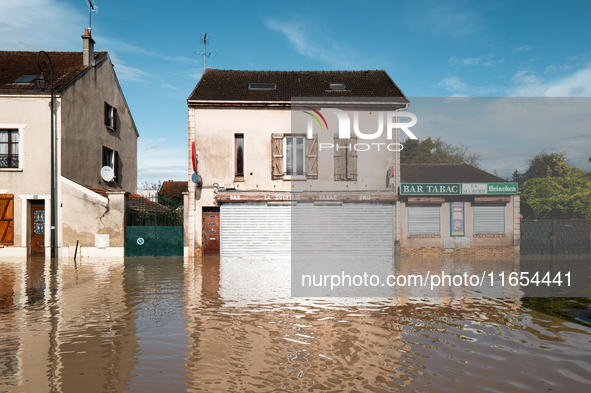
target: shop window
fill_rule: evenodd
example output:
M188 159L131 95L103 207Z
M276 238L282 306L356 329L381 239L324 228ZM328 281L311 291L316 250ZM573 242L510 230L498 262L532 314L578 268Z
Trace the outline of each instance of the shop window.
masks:
M0 168L19 168L19 134L18 130L0 130Z
M503 205L496 206L492 205L485 206L473 206L473 219L474 235L494 235L505 234L505 206Z
M426 236L440 236L440 206L408 206L408 236L417 236L421 235Z
M338 134L334 134L334 180L354 181L357 180L357 152L355 149L357 142L357 137L355 136L349 139L340 139Z

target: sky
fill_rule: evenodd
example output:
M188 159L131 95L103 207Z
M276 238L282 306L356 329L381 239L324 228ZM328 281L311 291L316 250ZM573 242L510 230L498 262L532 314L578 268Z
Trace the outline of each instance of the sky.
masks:
M591 97L591 2L587 1L420 1L219 1L175 0L169 1L95 0L99 12L92 15L92 33L97 51L108 51L140 135L138 142L138 183L187 179L187 99L203 72L203 57L194 52L203 51L202 32L211 36L207 51L217 55L206 60L209 68L244 70L349 70L384 69L411 100L410 112L417 97ZM584 126L536 129L529 127L504 133L502 138L488 138L490 132L472 128L460 128L450 131L432 124L418 137L438 136L448 143L463 143L480 155L482 169L507 177L516 169L521 171L527 168L527 160L542 150L566 151L571 163L588 170L591 153L591 127ZM0 50L47 51L81 51L84 29L90 27L87 0L0 0ZM576 100L583 117L585 100Z

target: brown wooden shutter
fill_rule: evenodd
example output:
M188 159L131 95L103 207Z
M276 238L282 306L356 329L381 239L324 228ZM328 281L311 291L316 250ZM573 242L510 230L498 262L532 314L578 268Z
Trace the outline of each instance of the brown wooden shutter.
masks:
M318 135L314 134L312 138L306 140L306 175L308 179L318 179Z
M113 108L113 128L116 132L117 128L117 124L118 120L117 110L114 106Z
M272 179L275 180L283 179L284 172L283 169L283 135L273 133L271 142L272 162Z
M109 118L108 113L109 104L106 102L104 102L104 123L106 126L110 126Z
M357 160L358 156L355 147L357 143L357 136L350 138L352 139L345 140L349 146L351 144L351 150L346 150L347 162L347 180L357 180Z
M13 195L11 194L2 194L0 197L0 244L5 245L13 245L14 237L13 233L14 231L14 218Z
M345 151L347 144L347 139L339 139L338 133L334 135L334 180L345 180L346 176L346 156Z

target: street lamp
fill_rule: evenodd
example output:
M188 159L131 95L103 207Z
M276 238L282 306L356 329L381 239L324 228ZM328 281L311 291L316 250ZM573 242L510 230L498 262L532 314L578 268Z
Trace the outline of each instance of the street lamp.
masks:
M51 112L50 116L51 122L51 141L50 145L51 153L51 162L50 166L51 180L51 199L50 203L51 228L50 232L51 236L51 257L55 258L56 242L56 238L55 234L56 224L55 203L56 205L55 190L55 176L54 135L54 119L53 80L53 69L51 60L48 54L44 51L40 51L37 56L37 62L41 75L38 76L35 82L40 90L44 91L50 86L51 102ZM45 60L41 58L42 54L46 57L49 63L50 79L49 81L44 73L47 69L47 64Z

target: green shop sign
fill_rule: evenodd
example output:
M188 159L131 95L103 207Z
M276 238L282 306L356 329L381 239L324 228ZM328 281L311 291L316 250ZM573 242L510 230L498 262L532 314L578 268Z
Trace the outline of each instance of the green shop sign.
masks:
M419 183L402 183L400 189L400 194L403 195L460 195L460 183L427 183L423 184Z
M400 195L480 195L517 194L518 190L517 183L402 183L400 187Z

